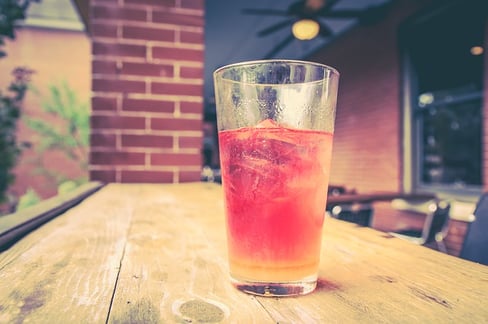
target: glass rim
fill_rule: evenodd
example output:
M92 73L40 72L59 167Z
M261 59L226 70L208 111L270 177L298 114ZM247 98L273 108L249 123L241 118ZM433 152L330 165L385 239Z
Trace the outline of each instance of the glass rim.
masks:
M311 61L288 59L265 59L261 60L252 60L233 63L222 66L216 69L213 73L214 79L223 72L231 68L249 66L261 64L270 64L280 63L289 64L314 66L330 71L338 77L340 77L340 74L337 69L331 66L324 64L316 62ZM226 79L221 79L228 81L233 81Z

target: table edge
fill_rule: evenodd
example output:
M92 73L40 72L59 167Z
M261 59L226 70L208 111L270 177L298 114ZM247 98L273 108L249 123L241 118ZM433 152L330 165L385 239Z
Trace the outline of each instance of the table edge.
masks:
M92 181L80 186L74 190L64 194L58 195L40 202L40 203L20 211L0 217L0 252L6 250L21 238L30 232L76 205L103 187L106 184L96 181Z

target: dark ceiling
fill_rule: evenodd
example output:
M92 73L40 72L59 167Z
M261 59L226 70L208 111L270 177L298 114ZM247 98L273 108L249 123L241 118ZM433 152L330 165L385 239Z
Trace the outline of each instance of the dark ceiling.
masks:
M326 38L318 37L309 41L302 41L295 39L291 39L291 22L285 23L294 17L275 15L260 15L243 13L244 9L266 9L270 11L287 11L291 5L296 5L297 0L231 0L206 0L205 35L205 99L207 103L213 96L213 88L212 73L216 68L228 64L243 61L267 58L302 59L325 45L333 39L359 23L358 18L319 18L321 22L332 31L332 35ZM324 0L306 0L324 5L333 4L330 8L330 12L362 10L387 3L393 0ZM276 31L261 37L257 34L271 26L283 22L282 27ZM288 38L291 40L283 49L275 51L277 45Z

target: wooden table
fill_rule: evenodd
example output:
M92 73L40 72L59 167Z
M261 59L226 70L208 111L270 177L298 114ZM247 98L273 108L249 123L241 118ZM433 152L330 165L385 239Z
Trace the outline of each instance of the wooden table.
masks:
M488 267L466 261L400 240L378 231L329 218L325 221L322 258L317 291L306 296L282 298L256 297L239 292L230 285L228 276L222 191L219 185L208 183L191 183L170 185L143 185L115 184L108 185L28 235L0 254L0 323L294 323L392 322L397 323L423 322L480 323L488 321Z

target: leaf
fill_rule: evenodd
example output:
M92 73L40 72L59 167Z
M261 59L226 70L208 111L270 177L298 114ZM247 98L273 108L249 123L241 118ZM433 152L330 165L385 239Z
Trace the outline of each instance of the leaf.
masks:
M89 144L89 135L90 125L89 120L90 110L88 104L84 102L80 102L74 90L69 86L68 82L64 81L59 83L49 85L48 90L48 96L42 99L41 108L44 111L55 117L58 121L54 123L58 127L53 127L53 123L39 118L24 118L27 126L39 134L39 141L35 148L39 155L47 151L57 151L61 152L68 158L78 163L80 170L88 170L87 155ZM48 166L43 166L45 175L53 173ZM60 184L58 177L55 183ZM53 176L48 176L53 180Z
M41 199L37 192L32 188L29 187L26 192L25 194L20 197L19 202L17 206L17 211L24 209L31 206L35 205L40 202Z
M78 185L75 181L71 180L67 180L69 181L65 181L58 185L58 194L62 194L67 193L77 188L78 186Z

